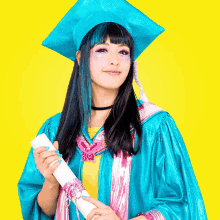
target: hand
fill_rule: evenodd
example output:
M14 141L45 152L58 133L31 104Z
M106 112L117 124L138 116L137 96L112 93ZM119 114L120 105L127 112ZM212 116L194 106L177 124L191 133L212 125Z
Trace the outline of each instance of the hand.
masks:
M95 208L88 214L87 219L88 220L120 220L120 219L110 207L106 205L95 199L88 196L86 197L81 197L85 200L95 205L98 208ZM94 219L92 218L96 215L100 215L99 217L95 217Z
M46 178L44 179L48 181L53 185L59 184L55 177L54 177L53 173L55 170L60 164L58 161L58 160L62 158L57 156L60 153L56 153L53 149L53 151L49 151L44 147L40 147L38 148L33 150L35 161L37 168L40 172L40 173ZM53 145L58 151L59 146L57 141L56 140L53 144ZM57 162L55 162L51 167L50 164L55 161L57 160Z

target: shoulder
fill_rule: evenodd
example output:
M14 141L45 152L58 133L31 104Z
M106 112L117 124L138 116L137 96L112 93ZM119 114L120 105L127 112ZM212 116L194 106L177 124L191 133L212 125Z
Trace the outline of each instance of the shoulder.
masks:
M175 121L171 115L166 111L152 103L147 102L147 103L142 101L141 108L139 107L141 112L140 114L142 122L143 137L146 137L154 142L155 138L160 138L156 140L163 140L168 143L173 138L172 142L178 141L179 145L182 149L182 151L187 151L184 149L185 144L179 129ZM169 150L169 145L167 145L167 149L165 150Z
M57 127L59 124L61 116L61 112L59 113L58 113L52 116L48 119L50 122L50 126L53 127Z
M57 127L59 124L61 116L61 113L58 113L50 117L43 123L42 127L47 127L48 129L51 128Z
M169 143L177 141L181 146L185 146L184 143L182 136L172 116L166 111L152 103L140 101L143 103L139 106L140 110L139 109L140 114L143 134L142 134L145 146L147 142L149 147L153 143L158 144L161 140L167 143L165 147L165 151L173 150L171 144L167 144ZM159 151L158 146L155 148Z
M37 136L43 133L45 133L52 143L55 138L58 128L61 116L61 112L59 113L58 113L48 118L43 124L38 132Z
M163 110L162 108L158 106L153 103L149 102L144 102L141 100L137 100L137 103L142 126L145 127L149 127L153 128L153 127L157 130L161 123L165 120L166 120L167 116L169 117L169 116L171 117L168 112Z

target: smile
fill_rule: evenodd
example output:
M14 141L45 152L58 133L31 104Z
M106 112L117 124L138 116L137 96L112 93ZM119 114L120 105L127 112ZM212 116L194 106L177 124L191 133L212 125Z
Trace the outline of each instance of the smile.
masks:
M111 75L118 75L122 72L114 71L103 71L110 74Z

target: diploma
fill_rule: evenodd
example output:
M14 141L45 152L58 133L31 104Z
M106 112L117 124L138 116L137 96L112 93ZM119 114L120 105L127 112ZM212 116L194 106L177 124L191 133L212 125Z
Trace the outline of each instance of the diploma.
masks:
M71 180L75 180L79 181L77 177L74 174L65 161L61 157L62 162L60 164L56 169L53 174L62 187L67 183L73 181ZM79 195L78 195L80 198L75 201L75 199L71 199L83 215L86 219L88 215L92 210L92 209L97 208L95 205L89 202L82 199L81 196L82 195L86 196L89 196L88 192L85 190L83 190L81 195L79 191ZM30 143L33 148L35 149L39 147L46 146L48 146L50 151L52 150L56 150L52 143L50 141L44 133L39 135ZM51 164L50 163L50 167L53 163L57 162L56 161Z

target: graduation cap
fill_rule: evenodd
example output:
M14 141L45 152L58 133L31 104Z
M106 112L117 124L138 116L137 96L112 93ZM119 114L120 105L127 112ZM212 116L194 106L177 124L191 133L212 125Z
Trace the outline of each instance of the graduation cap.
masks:
M121 25L129 32L133 39L134 43L134 60L136 60L143 51L157 38L165 29L157 24L140 11L125 0L78 0L75 4L66 14L60 21L48 36L42 43L42 45L57 52L75 62L76 51L80 49L79 48L82 40L87 33L94 27L99 24L105 22L113 22ZM141 92L142 100L148 101L146 96L143 92L143 90L137 76L137 64L135 70L136 74L135 81L139 85Z

